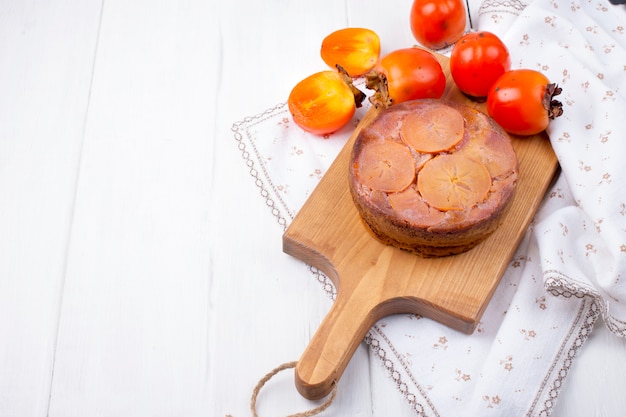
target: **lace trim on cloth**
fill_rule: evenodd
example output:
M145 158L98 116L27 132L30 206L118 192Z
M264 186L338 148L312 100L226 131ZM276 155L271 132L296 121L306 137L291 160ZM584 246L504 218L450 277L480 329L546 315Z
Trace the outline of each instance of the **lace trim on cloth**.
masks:
M281 195L285 193L284 189L273 183L262 153L257 144L253 130L257 126L266 122L285 123L285 117L290 117L285 102L277 105L251 117L247 117L240 121L233 124L232 130L239 149L250 174L259 190L260 195L265 199L266 204L279 225L285 231L295 215ZM337 293L334 284L322 271L311 265L307 265L309 271L321 285L324 291L331 299L335 300ZM307 194L313 190L307 190ZM321 171L319 174L321 179Z
M478 13L478 27L482 30L492 31L497 34L496 27L505 27L511 24L524 10L528 6L528 1L514 0L484 0L481 4Z
M586 298L579 308L576 323L583 321L583 326L578 328L572 326L568 335L569 337L564 340L559 350L559 354L546 376L532 407L526 415L528 417L533 416L546 417L550 416L556 402L558 396L575 358L592 331L595 323L599 316L599 309L595 300Z
M506 13L515 14L519 15L525 8L529 2L525 2L518 0L484 0L479 9L479 14L484 14L489 12L498 11Z
M562 343L557 356L546 374L541 387L530 408L525 416L548 417L552 412L561 389L575 358L589 336L600 313L600 310L595 300L588 298L580 305L575 323L583 322L582 326L572 325L567 337ZM421 386L411 373L409 366L395 350L393 345L378 325L375 325L364 340L370 347L376 357L380 360L406 401L415 412L417 416L424 417L430 416L437 417L441 416L429 399L427 393L427 388ZM408 376L416 389L414 393L403 380L403 374ZM388 354L386 348L390 351L397 363L388 358ZM375 332L380 338L373 337Z
M387 371L390 377L395 383L399 391L418 416L440 416L435 407L428 397L426 388L420 385L418 381L414 378L407 364L401 359L401 355L397 352L389 339L382 331L379 325L375 325L365 338L365 343L369 345L371 350L380 361ZM417 393L413 392L407 383L403 382L403 374L408 377L416 389ZM393 359L389 359L386 348L392 353ZM400 370L397 369L396 364L393 360L397 360ZM376 338L374 334L378 335L381 338Z
M241 152L241 155L249 169L249 173L254 179L255 184L259 189L261 196L264 197L267 205L281 227L286 230L288 222L294 218L294 214L290 212L282 199L278 198L278 202L281 207L286 210L289 217L289 221L285 218L275 200L271 197L264 178L268 178L267 173L264 167L259 151L255 145L255 141L250 136L250 128L267 120L276 117L276 113L283 109L286 104L281 103L261 113L251 117L247 117L240 121L233 124L231 129L234 133L235 140L238 142L238 147ZM255 162L259 160L259 164L264 175L262 177ZM244 134L248 136L248 140L244 142ZM273 183L269 182L269 185L273 187ZM252 150L248 151L248 145ZM274 188L274 194L276 195Z
M559 296L567 298L585 298L585 297L593 299L599 314L601 314L608 329L615 334L621 337L626 337L626 322L618 319L610 314L609 309L609 302L603 301L603 297L596 290L581 283L575 284L573 279L564 275L560 271L551 270L544 272L544 284L548 292L555 296Z

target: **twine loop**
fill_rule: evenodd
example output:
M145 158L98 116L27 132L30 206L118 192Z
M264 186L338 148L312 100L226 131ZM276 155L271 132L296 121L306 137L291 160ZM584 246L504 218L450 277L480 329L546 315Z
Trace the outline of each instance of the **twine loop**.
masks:
M250 407L253 417L258 417L256 407L258 395L265 384L278 373L287 369L295 368L297 364L296 360L291 362L283 363L269 372L262 378L258 382L253 391L250 402ZM319 414L328 408L333 402L336 396L337 384L335 383L331 392L327 399L320 405L310 410L289 415L286 417L310 417ZM233 417L230 415L226 415L226 417Z

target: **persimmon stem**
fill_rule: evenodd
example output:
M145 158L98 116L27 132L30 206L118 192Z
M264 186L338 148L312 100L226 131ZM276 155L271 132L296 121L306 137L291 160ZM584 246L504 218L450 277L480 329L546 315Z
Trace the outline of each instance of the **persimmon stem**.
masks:
M374 90L374 94L369 99L372 104L377 108L381 107L386 108L390 107L393 103L393 99L389 96L388 85L388 81L386 75L380 72L373 70L365 75L366 81L366 87L369 89Z
M348 73L341 65L337 64L336 63L336 67L339 73L342 77L344 81L349 87L354 95L354 99L356 107L358 108L362 107L362 102L366 99L366 94L360 90L355 86L354 86L352 77Z
M546 91L543 99L543 103L544 107L548 112L548 116L551 120L556 118L562 115L563 113L562 103L559 101L554 99L554 96L561 94L562 90L556 83L551 83L546 86Z

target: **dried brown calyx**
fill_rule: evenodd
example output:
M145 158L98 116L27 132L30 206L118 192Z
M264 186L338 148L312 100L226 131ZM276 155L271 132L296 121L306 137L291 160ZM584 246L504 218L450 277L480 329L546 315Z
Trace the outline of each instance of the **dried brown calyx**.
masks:
M559 101L554 99L555 96L561 94L562 90L556 83L551 83L546 86L546 91L543 100L543 104L544 108L548 111L548 116L551 120L562 115L563 113L562 103Z
M362 102L366 99L366 94L360 90L354 85L352 77L348 73L341 65L337 64L336 67L344 82L348 85L352 92L354 96L355 105L358 108L362 107Z
M376 107L389 108L393 103L393 99L390 97L388 89L388 81L386 75L378 71L372 70L365 75L366 85L367 88L375 92L370 96L369 101Z

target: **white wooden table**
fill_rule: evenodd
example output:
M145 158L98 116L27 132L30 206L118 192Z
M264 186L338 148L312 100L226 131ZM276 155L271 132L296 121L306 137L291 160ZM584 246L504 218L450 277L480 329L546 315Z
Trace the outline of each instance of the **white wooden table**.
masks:
M0 5L0 417L135 416L246 417L252 387L268 371L282 362L297 360L332 303L316 282L302 272L301 263L282 254L281 232L248 172L231 133L233 123L285 101L293 84L323 66L318 54L322 37L344 26L364 26L378 31L387 49L413 44L407 21L409 0L280 1L219 0L57 0L39 1L1 0ZM626 386L626 342L610 334L599 322L567 378L554 416L623 416L623 393ZM339 395L325 416L411 416L411 411L378 361L369 359L367 347L361 345L340 382ZM260 416L280 416L308 409L312 405L297 394L288 371L271 381L259 399Z

